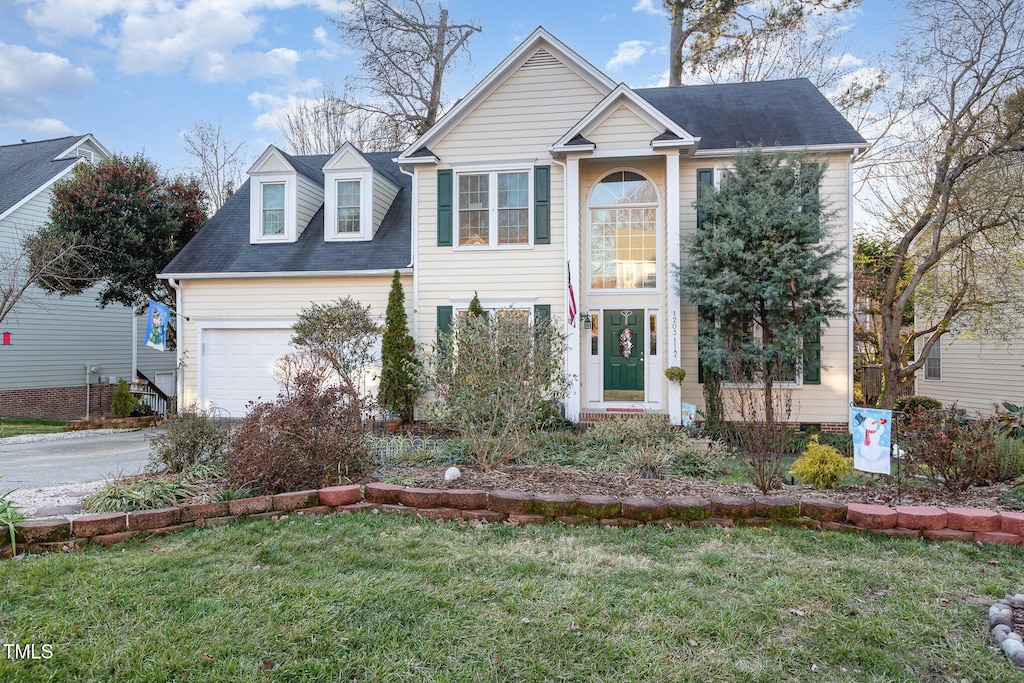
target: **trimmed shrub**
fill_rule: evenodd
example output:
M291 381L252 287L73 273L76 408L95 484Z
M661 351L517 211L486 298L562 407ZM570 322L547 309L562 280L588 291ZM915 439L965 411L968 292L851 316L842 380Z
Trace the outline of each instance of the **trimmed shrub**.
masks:
M234 435L227 454L226 470L231 488L249 488L258 493L269 494L329 486L347 478L349 473L364 466L367 461L359 397L336 386L323 386L322 379L315 373L299 373L295 378L290 395L278 397L275 401L253 405Z
M125 418L131 415L136 406L136 399L131 393L127 382L124 378L119 379L111 400L111 412L115 418Z
M911 414L902 431L904 445L909 456L910 465L917 471L950 491L961 491L969 486L991 483L997 476L994 455L996 438L991 429L991 419L969 420L965 411L955 407L948 409L928 410L920 406Z
M843 455L835 448L829 445L820 443L818 435L813 435L802 455L793 463L791 473L805 483L813 486L818 489L828 489L835 488L841 478L852 471L852 461Z
M898 412L903 412L910 414L919 408L927 410L938 410L943 408L942 403L936 399L922 395L912 395L897 398L894 405L894 410Z
M168 418L164 425L164 430L151 438L150 467L174 473L178 473L200 465L218 467L223 466L225 450L231 438L231 428L227 421L213 417L207 412L194 405L185 409L177 415Z

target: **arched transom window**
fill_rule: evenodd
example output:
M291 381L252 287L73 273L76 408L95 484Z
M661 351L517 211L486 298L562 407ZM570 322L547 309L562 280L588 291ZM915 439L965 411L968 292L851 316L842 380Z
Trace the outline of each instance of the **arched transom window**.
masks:
M617 171L608 175L598 183L589 198L591 233L590 249L591 261L590 285L592 289L652 289L657 287L657 215L658 199L654 184L637 173L629 171Z

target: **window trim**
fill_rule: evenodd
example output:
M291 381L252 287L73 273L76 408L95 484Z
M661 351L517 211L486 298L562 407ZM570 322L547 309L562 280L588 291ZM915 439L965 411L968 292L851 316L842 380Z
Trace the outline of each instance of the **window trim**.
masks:
M373 212L373 170L344 170L325 173L324 222L324 242L368 241L372 239L374 219ZM337 232L337 212L338 208L337 187L338 182L359 181L360 193L360 228L359 232L341 233Z
M294 242L297 238L297 197L296 180L293 174L276 173L252 177L250 188L250 243L285 243ZM263 230L263 189L265 185L284 185L284 232L279 235L264 235Z
M587 228L586 239L586 290L588 295L603 296L612 296L622 294L632 295L645 294L660 294L663 288L664 272L664 256L661 242L664 234L663 219L664 213L663 209L664 199L661 189L656 181L648 174L636 168L628 167L617 167L603 171L587 190L585 207ZM593 247L593 209L620 208L624 207L655 208L655 253L656 285L652 288L596 288L592 287ZM615 173L630 172L638 174L653 185L657 198L655 202L624 205L590 204L590 197L602 180Z
M535 205L534 172L533 166L522 166L516 165L507 167L491 166L485 168L461 167L453 170L452 193L452 248L456 250L523 249L533 248L535 237ZM503 244L498 242L498 174L526 173L527 190L527 242ZM463 176L476 176L485 174L488 178L488 241L484 244L461 244L461 228L459 179Z
M923 371L922 377L923 381L938 382L942 381L942 356L941 343L942 341L941 336L932 347L927 355L922 369ZM929 365L929 361L934 361L933 365Z

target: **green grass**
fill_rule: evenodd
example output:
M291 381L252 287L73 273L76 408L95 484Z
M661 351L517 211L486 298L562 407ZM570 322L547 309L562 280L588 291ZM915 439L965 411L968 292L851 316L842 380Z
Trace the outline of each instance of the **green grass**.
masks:
M58 421L24 418L0 418L0 438L28 434L40 434L61 432L65 422Z
M781 529L632 529L495 526L477 530L380 514L256 522L181 533L112 549L0 562L0 631L6 642L52 644L54 658L40 661L0 661L0 680L9 681L696 681L1016 681L1021 675L989 644L985 616L992 599L1022 589L1024 550ZM277 664L271 671L258 670L266 659Z

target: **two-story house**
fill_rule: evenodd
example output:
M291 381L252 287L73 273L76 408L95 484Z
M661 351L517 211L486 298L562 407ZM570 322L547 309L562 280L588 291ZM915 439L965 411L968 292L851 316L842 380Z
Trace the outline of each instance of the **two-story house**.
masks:
M703 404L697 357L696 308L679 296L674 271L685 255L685 239L698 228L694 204L701 187L712 186L739 150L758 145L767 150L804 150L829 165L819 191L838 218L829 237L850 253L851 159L865 141L806 79L755 83L634 89L614 81L540 27L432 127L403 152L366 154L348 145L332 156L291 156L271 146L249 170L249 180L165 270L178 289L184 328L182 390L186 400L240 414L247 400L276 395L272 361L288 350L289 328L301 308L349 294L383 317L392 272L402 271L414 338L427 346L468 306L475 291L485 309L516 308L525 316L551 316L569 337L564 367L577 380L564 408L571 419L597 419L609 413L662 412L679 422L682 401ZM794 420L845 430L851 394L852 323L839 318L823 329L800 375L792 377ZM665 368L685 367L688 378L681 384L666 381ZM849 281L849 257L837 266Z
M116 303L100 309L96 288L75 296L48 295L34 286L23 295L0 325L0 416L43 417L69 419L109 412L112 389L120 377L132 382L139 370L170 395L174 388L175 354L156 351L144 345L145 318L138 318L132 310ZM13 264L21 252L23 239L48 222L53 184L70 176L77 164L92 163L111 155L92 135L79 135L0 146L0 277L5 279L3 287L24 277Z

